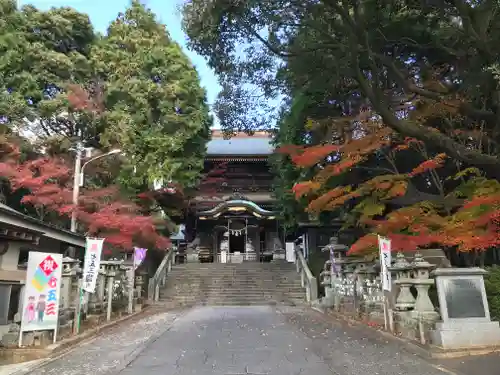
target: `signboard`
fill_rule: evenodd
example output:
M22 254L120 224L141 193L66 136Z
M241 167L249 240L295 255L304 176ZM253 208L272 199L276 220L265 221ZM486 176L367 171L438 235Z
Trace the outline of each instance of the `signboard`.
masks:
M30 251L29 255L23 303L23 314L21 320L21 329L20 342L22 339L22 332L30 331L49 330L54 330L54 343L56 340L58 322L60 291L62 268L62 254L55 254Z
M134 249L133 260L133 269L136 270L142 263L146 257L147 249L143 248L139 248L135 247Z
M381 270L382 290L391 292L392 281L391 276L389 269L391 266L391 240L380 236L378 238L379 249L380 253Z
M86 238L86 250L85 254L84 263L82 283L82 287L83 291L94 294L99 270L104 239Z

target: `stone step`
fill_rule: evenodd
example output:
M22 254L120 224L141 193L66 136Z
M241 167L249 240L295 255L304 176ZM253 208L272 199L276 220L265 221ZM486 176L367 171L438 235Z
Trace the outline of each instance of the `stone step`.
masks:
M189 276L198 275L203 276L236 277L234 276L240 277L244 276L245 277L249 277L262 276L268 278L276 279L287 278L285 277L292 278L298 278L301 276L293 272L277 272L274 275L273 272L236 272L232 273L226 272L216 272L218 271L210 272L181 272L173 271L168 274L175 275L180 277L185 276Z
M161 303L172 306L176 307L201 306L274 306L278 304L296 305L300 305L304 303L302 300L283 299L281 300L256 300L252 301L232 300L222 300L188 301L183 302L175 301L161 301Z
M248 299L257 298L273 298L278 296L281 297L294 298L301 299L305 298L305 293L301 294L297 293L298 294L284 294L280 293L266 294L255 295L239 294L233 294L227 293L229 294L204 294L196 295L198 294L186 295L160 295L160 299L178 299L176 300L186 299L223 298L250 298Z
M247 294L231 293L221 294L217 293L213 294L207 293L208 294L203 293L197 294L193 293L193 294L160 294L160 298L182 299L185 298L207 298L212 297L231 298L235 297L250 298L257 298L279 296L284 296L292 298L303 298L307 295L304 293L273 293L251 294Z
M215 276L199 277L201 276L186 277L182 277L176 278L175 276L167 277L167 283L173 281L177 283L182 282L202 282L205 284L208 282L215 284L232 284L230 283L251 284L260 285L264 284L281 285L295 285L300 284L300 280L286 279L246 279L233 277L229 278L224 278Z
M275 283L271 282L263 283L265 282L260 283L238 282L240 281L228 282L216 282L213 280L192 280L188 281L176 280L171 280L166 283L165 287L169 288L173 288L184 285L190 286L194 286L205 289L208 288L217 289L241 289L245 288L250 289L273 289L277 288L282 289L302 289L301 283Z
M193 292L210 293L235 293L233 292L248 294L254 294L279 292L292 293L305 293L305 290L301 288L254 288L250 289L228 288L224 289L214 288L201 288ZM179 288L167 288L162 290L167 291L171 291L174 293L180 292L183 293L188 293L193 289L189 288L177 287Z
M302 299L286 298L282 297L264 298L240 298L236 297L230 298L223 298L212 297L208 298L202 298L168 299L161 299L160 301L163 303L168 303L181 305L192 304L245 304L249 304L268 303L273 301L277 302L288 301L294 301L295 303L303 301Z
M207 264L191 263L174 266L171 273L169 273L165 287L160 292L160 302L175 305L263 305L282 303L286 301L295 301L299 303L305 301L306 294L300 283L300 275L296 273L295 265L286 262L274 263L258 263L251 262L239 264Z

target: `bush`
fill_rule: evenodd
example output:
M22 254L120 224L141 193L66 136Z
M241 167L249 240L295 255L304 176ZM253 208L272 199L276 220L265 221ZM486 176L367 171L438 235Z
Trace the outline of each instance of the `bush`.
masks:
M500 320L500 267L495 265L495 266L487 268L488 273L485 277L485 287L488 300L489 307L492 320Z

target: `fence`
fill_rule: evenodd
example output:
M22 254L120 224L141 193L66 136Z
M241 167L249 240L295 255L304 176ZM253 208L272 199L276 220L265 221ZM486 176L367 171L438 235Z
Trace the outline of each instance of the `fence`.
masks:
M315 305L324 309L330 308L335 312L351 318L365 321L368 325L384 326L393 333L425 343L429 342L430 334L440 317L439 306L435 297L434 279L430 275L433 265L424 260L420 252L415 252L408 259L402 252L397 254L390 270L392 278L391 291L383 291L380 276L380 266L378 261L371 261L343 255L345 250L337 249L330 260L326 262L320 276L320 283L324 290L324 297L316 301Z
M101 261L96 286L95 293L79 295L79 285L82 274L82 265L80 261L66 257L63 262L62 278L60 296L60 305L58 337L63 338L75 330L75 312L79 303L82 307L82 324L98 324L103 321L109 321L114 317L138 311L143 307L143 275L134 275L131 265L127 265L124 261Z

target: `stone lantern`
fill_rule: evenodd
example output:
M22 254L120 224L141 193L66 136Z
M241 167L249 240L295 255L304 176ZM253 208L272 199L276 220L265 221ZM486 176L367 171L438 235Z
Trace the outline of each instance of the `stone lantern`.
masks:
M328 251L330 255L330 259L325 264L324 272L330 272L329 285L324 284L325 292L325 297L324 301L329 307L337 303L335 301L339 298L339 294L338 287L339 281L342 279L343 265L345 261L345 254L348 248L344 245L338 243L338 237L331 237L328 245L323 247L322 251Z
M414 316L430 320L436 320L439 318L439 314L435 310L429 295L429 288L434 284L434 280L430 278L430 270L435 267L425 260L420 252L417 251L411 264L413 271L413 278L412 282L417 291L417 296L414 308Z
M344 245L338 243L338 237L331 237L328 245L323 247L322 251L329 251L330 255L331 269L332 279L341 277L342 267L343 262L344 264L345 259L345 255L348 249L348 247Z
M410 289L412 285L411 273L412 267L410 263L406 259L402 252L398 252L396 256L395 262L393 266L389 268L389 271L397 273L396 274L397 279L394 283L399 286L399 292L395 304L395 309L399 311L404 311L413 310L415 303L415 299L412 294Z

